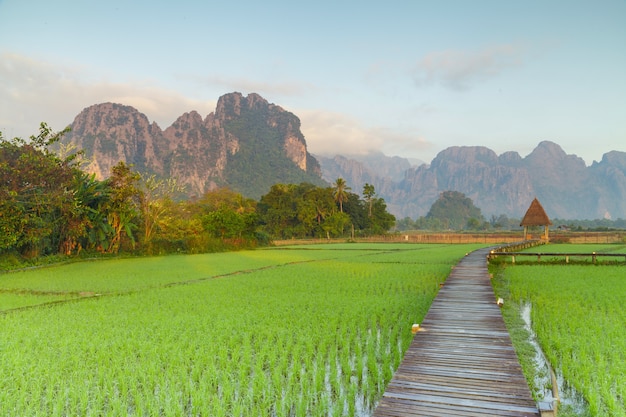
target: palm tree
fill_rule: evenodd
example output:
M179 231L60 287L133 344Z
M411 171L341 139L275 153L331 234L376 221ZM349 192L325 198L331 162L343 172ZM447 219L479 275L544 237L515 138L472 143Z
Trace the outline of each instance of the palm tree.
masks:
M333 185L333 194L335 201L339 203L340 208L340 212L343 212L343 203L347 198L347 194L351 189L347 184L343 178L338 178Z
M375 195L375 190L374 186L366 182L363 188L363 195L365 199L368 203L369 209L368 213L370 218L371 216L372 218L372 207L373 199Z

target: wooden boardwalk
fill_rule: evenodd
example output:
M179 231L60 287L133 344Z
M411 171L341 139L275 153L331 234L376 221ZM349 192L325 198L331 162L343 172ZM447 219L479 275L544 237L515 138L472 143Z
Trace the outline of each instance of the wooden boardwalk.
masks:
M373 415L377 417L402 416L540 416L523 374L492 289L486 261L489 249L481 249L468 255L454 268L432 305L398 369L389 384Z

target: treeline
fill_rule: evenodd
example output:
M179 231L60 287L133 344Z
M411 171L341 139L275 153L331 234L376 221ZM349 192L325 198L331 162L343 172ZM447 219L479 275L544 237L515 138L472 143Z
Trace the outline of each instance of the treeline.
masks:
M438 199L434 202L426 216L422 216L414 220L407 217L396 222L395 230L400 231L415 230L446 231L450 230L459 231L463 230L478 231L484 231L492 228L501 229L511 227L510 220L504 215L497 217L493 216L490 221L485 220L480 209L474 205L473 201L462 193L457 191L444 191L439 195Z
M355 236L384 233L394 225L395 217L387 212L385 202L376 196L373 186L365 185L362 200L340 179L331 187L320 187L310 184L277 184L257 202L228 189L218 189L193 199L183 199L184 189L174 180L142 175L123 163L116 164L109 178L100 180L80 169L78 154L62 155L49 151L49 146L59 140L66 131L55 133L43 122L39 134L27 140L19 138L5 140L0 133L0 255L33 258L48 255L74 255L80 253L121 253L156 254L177 252L196 253L253 247L268 244L272 239Z
M431 207L427 214L414 220L408 217L401 219L396 222L394 230L399 232L413 230L442 231L502 231L521 230L520 218L509 218L506 214L492 215L488 220L483 216L480 209L474 205L471 199L457 191L443 191ZM555 218L551 220L553 224L550 228L562 231L601 231L622 230L626 229L626 220L622 219L612 220L607 219L585 220L567 220Z
M581 220L569 220L556 218L552 220L554 227L564 230L579 231L596 231L600 232L616 230L626 230L626 219L620 218L615 220L607 219Z
M443 231L452 230L459 231L463 230L470 231L515 231L524 229L520 226L521 218L510 218L504 214L498 216L493 215L487 220L483 218L471 218L465 223L463 227L451 229L452 222L446 219L424 216L414 219L407 217L397 220L393 230L398 232L415 230L432 231ZM555 218L551 220L553 225L549 227L553 230L566 231L578 231L601 232L617 230L626 230L626 219L619 218L615 220L605 219L583 220L571 220Z
M260 228L272 237L281 239L315 237L324 237L328 238L345 236L358 237L385 233L394 225L395 217L387 212L386 204L382 198L377 198L373 185L365 184L363 191L363 199L351 192L343 179L339 178L331 187L323 188L304 183L297 185L276 184L260 200L257 207Z

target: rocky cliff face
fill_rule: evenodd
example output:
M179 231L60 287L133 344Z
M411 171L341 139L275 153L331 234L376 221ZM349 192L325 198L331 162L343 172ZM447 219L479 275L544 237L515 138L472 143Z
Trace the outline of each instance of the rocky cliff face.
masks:
M425 215L440 193L448 190L461 192L471 199L485 213L504 213L512 216L520 207L527 206L534 197L532 185L528 173L522 168L502 162L495 152L485 147L453 147L440 152L430 165L423 165L414 170L408 171L404 180L400 182L394 196L394 202L398 200L406 200L410 202L414 214ZM509 154L504 157L509 160L515 158Z
M378 152L374 152L364 155L344 156L338 155L331 157L316 156L322 168L322 178L332 185L339 177L345 179L351 188L353 193L361 194L366 183L373 185L378 196L392 196L397 187L397 183L403 179L406 172L411 168L411 164L407 159L398 157L390 157ZM390 212L401 211L400 207L391 207L387 201Z
M614 151L605 154L602 160L588 168L580 157L566 154L559 145L548 141L541 142L525 159L515 152L507 152L500 155L485 147L452 147L440 152L430 164L410 168L405 171L404 179L392 182L384 170L374 170L365 164L341 157L330 159L321 159L325 179L343 177L356 193L363 182L374 184L378 195L386 200L389 210L399 218L407 217L416 218L426 214L441 192L450 190L462 192L473 201L486 217L503 214L513 218L521 218L533 198L537 197L551 218L573 219L626 218L626 153Z
M626 218L626 152L611 151L605 154L600 162L594 162L589 169L591 180L593 186L590 193L596 201L595 211L600 217L609 218Z
M120 161L134 164L139 170L150 167L156 172L163 174L162 152L167 149L160 127L155 123L150 124L146 116L138 112L132 107L118 104L106 103L85 108L75 119L71 127L71 133L66 136L63 141L72 143L78 148L84 150L89 162L88 170L101 178L109 175L111 167Z
M537 197L551 218L573 219L626 218L626 152L612 151L606 154L589 168L580 157L566 154L558 144L542 141L525 159L515 152L506 152L500 155L485 147L451 147L440 152L429 165L412 166L407 159L382 155L319 157L321 164L309 153L296 116L254 94L245 97L238 92L220 96L215 111L204 118L195 111L183 114L170 126L163 130L134 108L120 104L104 103L85 108L74 120L71 132L62 140L82 149L90 162L88 169L102 178L109 176L110 168L122 160L140 172L178 178L190 195L199 195L218 186L227 186L249 197L258 198L277 182L288 183L306 182L326 186L340 177L345 179L354 193L361 194L365 182L374 185L378 195L386 200L389 211L399 218L424 216L442 191L459 191L468 196L486 217L503 214L513 218L521 218L533 198Z
M269 190L270 184L263 182L264 172L242 172L251 169L263 170L265 166L279 166L280 170L272 170L272 181L287 182L293 178L321 184L321 172L318 162L308 153L304 137L300 131L300 121L296 116L254 94L245 97L239 93L230 93L219 98L215 111L203 119L195 110L184 114L163 131L156 123L150 124L147 117L132 107L110 103L99 104L84 109L75 119L71 126L71 132L62 141L85 151L86 156L90 162L87 169L103 179L110 174L111 167L121 161L132 165L139 172L177 178L186 186L189 194L198 195L220 186L229 186L252 197L258 197ZM248 179L257 177L259 181L255 184L243 183L239 180L242 176ZM252 146L256 152L245 152Z

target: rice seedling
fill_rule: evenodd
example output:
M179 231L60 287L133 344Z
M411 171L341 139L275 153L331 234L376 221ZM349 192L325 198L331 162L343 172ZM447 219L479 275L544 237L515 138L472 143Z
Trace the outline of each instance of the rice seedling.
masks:
M563 253L593 253L591 252L604 253L619 252L623 253L626 252L626 245L620 244L580 244L558 243L557 244L549 243L550 244L525 249L521 252L540 252Z
M626 284L622 266L570 265L566 266L550 265L518 266L505 268L497 277L497 292L510 299L510 305L514 306L529 302L532 306L531 318L532 326L544 353L551 364L570 386L582 395L592 416L626 416L626 399L622 382L626 373L626 336L623 330L626 326L626 313L623 308L626 302ZM532 366L532 362L522 360L522 366Z
M12 392L0 398L0 415L215 415L282 415L286 416L349 415L370 411L382 394L385 385L411 340L410 324L421 319L450 269L472 246L351 244L341 247L257 251L228 254L181 256L158 258L95 262L46 268L47 276L40 269L25 273L0 275L0 288L21 288L102 291L102 297L83 298L79 301L8 312L0 315L0 393Z
M6 291L0 290L0 312L4 311L32 306L67 300L80 297L80 294L76 293L33 293L29 291Z

